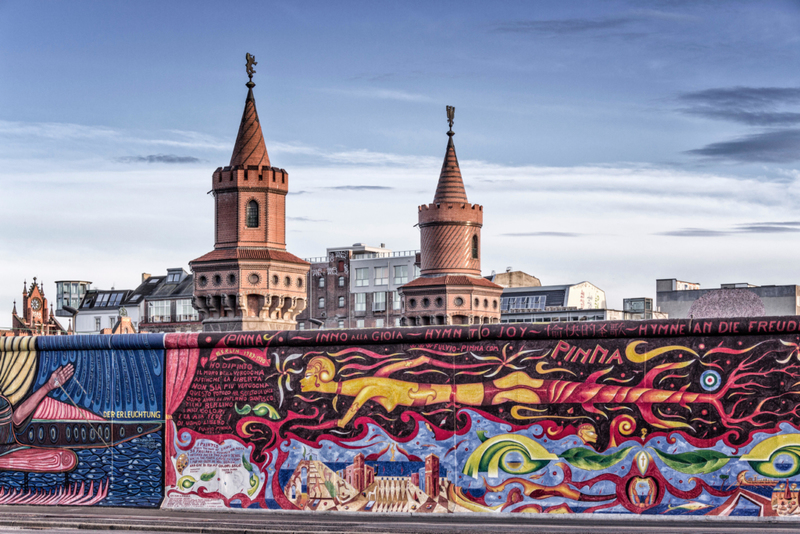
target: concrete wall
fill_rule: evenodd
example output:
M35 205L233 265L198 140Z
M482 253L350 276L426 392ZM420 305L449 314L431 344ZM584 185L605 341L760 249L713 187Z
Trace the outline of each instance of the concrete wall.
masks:
M795 402L800 391L800 319L794 316L754 319L529 324L360 330L16 338L2 345L0 386L17 416L32 398L42 409L17 424L7 454L0 456L0 502L63 503L58 499L72 499L84 504L154 506L169 508L237 508L317 511L450 513L459 512L799 516L800 418ZM76 373L59 381L42 401L38 393L72 362ZM136 437L127 441L113 440L123 426ZM91 428L110 434L102 443ZM50 428L58 427L55 441L50 441Z
M123 336L74 336L5 338L0 343L0 414L0 446L0 504L80 505L158 507L163 499L164 395L164 352L162 335L127 335Z
M748 312L753 316L773 316L794 315L800 312L798 297L798 286L790 285L786 286L765 286L731 289L708 289L665 291L657 291L656 306L671 318L688 318L691 314L696 318L703 318L709 315L736 317Z
M800 372L800 324L795 316L754 321L666 321L299 332L188 336L168 346L168 446L164 506L177 508L214 507L362 512L502 512L776 516L797 514L797 476L800 472L800 419L795 408Z

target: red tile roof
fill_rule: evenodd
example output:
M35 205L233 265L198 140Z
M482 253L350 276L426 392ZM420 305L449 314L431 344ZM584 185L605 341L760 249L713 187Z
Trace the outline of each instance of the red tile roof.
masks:
M252 88L249 88L241 121L230 164L232 166L270 166L270 161L265 144L253 94Z
M420 277L402 286L404 288L439 286L445 285L450 286L478 286L482 287L502 289L503 287L483 278L478 278L462 275L445 275L436 277Z
M434 203L444 203L448 202L457 203L468 203L468 201L455 151L452 132L448 132L449 138L445 156L433 202Z
M269 260L290 263L298 263L308 265L308 262L288 252L279 250L259 248L258 249L242 248L234 249L217 249L193 260L189 263L199 262L232 260L236 259L245 260Z

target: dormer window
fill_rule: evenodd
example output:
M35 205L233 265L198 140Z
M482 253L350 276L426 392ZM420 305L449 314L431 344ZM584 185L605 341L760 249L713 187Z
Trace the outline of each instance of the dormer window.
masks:
M246 209L246 226L249 228L257 228L259 225L259 205L254 199L248 202Z

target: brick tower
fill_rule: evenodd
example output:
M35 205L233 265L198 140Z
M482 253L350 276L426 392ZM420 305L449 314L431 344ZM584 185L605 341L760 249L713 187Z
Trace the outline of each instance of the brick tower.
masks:
M421 276L400 288L405 303L404 320L406 325L499 323L501 287L481 277L480 258L481 230L483 219L483 207L468 201L454 146L452 125L454 116L454 108L448 105L447 110L450 127L446 152L433 203L419 206L419 224L421 235Z
M308 263L286 251L285 238L285 198L288 191L288 174L285 170L271 166L264 140L253 93L254 57L247 53L248 90L244 110L229 167L217 168L212 177L212 190L215 201L215 250L190 262L194 277L194 306L201 313L204 331L261 330L295 329L296 315L305 308L307 300L305 282L310 267Z

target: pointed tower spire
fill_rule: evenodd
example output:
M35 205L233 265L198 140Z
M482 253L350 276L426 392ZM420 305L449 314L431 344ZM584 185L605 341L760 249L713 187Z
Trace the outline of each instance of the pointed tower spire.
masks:
M447 106L447 111L448 121L450 128L447 134L449 137L445 156L433 202L434 204L443 203L468 203L467 197L456 154L453 139L454 133L452 129L455 109L453 106Z
M270 166L269 158L265 144L252 89L256 86L252 81L252 77L255 72L253 66L257 64L254 57L249 52L246 56L247 63L246 68L250 79L247 83L248 91L243 114L230 163L230 167L241 166Z
M13 304L13 308L12 313L15 317L17 314L16 306L16 302L14 299Z

